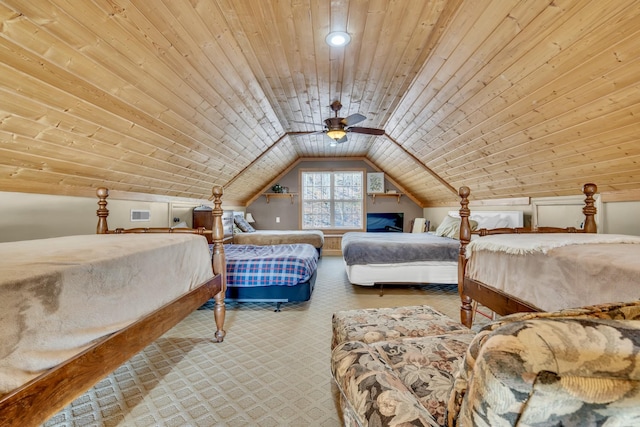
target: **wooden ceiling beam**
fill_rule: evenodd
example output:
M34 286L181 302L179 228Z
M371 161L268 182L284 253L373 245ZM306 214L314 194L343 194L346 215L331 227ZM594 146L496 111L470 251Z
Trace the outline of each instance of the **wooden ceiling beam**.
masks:
M425 171L435 179L452 193L457 195L458 191L439 175L428 167L414 155L405 149L403 145L397 142L394 138L389 135L385 133L384 137L386 137L392 142L408 156Z

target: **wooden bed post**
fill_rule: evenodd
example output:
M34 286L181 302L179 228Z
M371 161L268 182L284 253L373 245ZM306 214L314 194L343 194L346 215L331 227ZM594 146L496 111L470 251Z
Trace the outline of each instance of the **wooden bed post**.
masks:
M467 260L465 255L466 247L470 242L471 238L471 229L469 221L470 211L468 207L469 202L468 198L470 194L470 189L465 186L459 188L460 203L461 207L459 213L461 218L460 231L460 245L458 263L458 289L461 301L460 314L461 321L465 326L470 327L473 320L473 311L471 298L463 294L464 284L464 280L466 264Z
M225 319L225 313L226 309L224 300L226 288L226 263L223 244L224 232L222 219L223 211L221 207L222 202L221 199L223 192L223 188L215 185L212 189L212 196L208 199L214 201L214 209L212 210L213 224L211 232L213 244L213 250L211 262L214 275L220 275L222 286L222 290L214 295L215 303L214 316L217 329L215 336L215 342L222 342L226 334L223 328ZM109 214L107 207L107 199L109 195L109 190L104 187L99 187L96 192L99 206L97 211L98 221L96 232L98 234L149 233L183 233L203 235L210 232L202 227L195 229L151 228L138 228L126 229L118 228L114 230L108 230L107 218Z
M583 212L585 216L585 222L583 228L585 233L597 233L597 227L594 216L597 212L595 205L595 200L592 196L597 192L597 188L596 184L588 183L583 186L583 192L586 196L585 201L585 207L583 208Z
M224 233L222 217L223 213L221 198L223 194L223 188L215 185L212 189L212 195L208 200L213 200L214 206L212 213L213 218L212 235L213 246L212 265L214 274L220 274L222 278L222 291L215 295L215 301L214 316L217 327L216 338L216 342L222 342L226 333L223 329L225 318L225 300L224 300L226 289L226 263L223 243Z
M108 228L107 222L107 218L109 214L109 210L106 208L107 204L107 197L109 196L109 192L107 188L103 187L99 187L96 191L96 194L99 199L98 204L99 208L96 212L99 219L98 220L96 232L98 234L107 234Z

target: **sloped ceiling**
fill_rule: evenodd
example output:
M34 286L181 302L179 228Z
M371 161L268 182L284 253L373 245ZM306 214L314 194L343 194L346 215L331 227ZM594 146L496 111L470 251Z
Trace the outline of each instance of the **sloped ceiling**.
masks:
M0 0L0 190L82 195L102 185L117 191L200 199L209 196L212 184L225 186L225 200L246 203L293 163L308 157L366 157L426 207L456 202L455 189L466 184L477 199L578 194L584 182L597 182L600 191L640 189L640 5L637 1L515 0L217 0L89 0L74 2L59 0ZM385 129L383 137L349 133L347 142L331 148L324 135L298 134L322 130L323 120L334 115L328 106L335 100L342 101L341 117L360 112L368 118L358 125ZM353 39L345 48L331 48L324 38L331 31L347 31Z

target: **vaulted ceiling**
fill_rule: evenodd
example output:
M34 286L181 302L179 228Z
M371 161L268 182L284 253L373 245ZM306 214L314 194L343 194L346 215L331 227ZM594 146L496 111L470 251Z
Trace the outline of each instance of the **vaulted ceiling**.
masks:
M579 194L583 182L596 182L602 191L640 189L640 3L635 0L165 0L0 0L0 190L80 195L101 185L124 192L192 198L208 197L212 185L224 185L227 200L245 203L302 158L364 157L425 206L456 202L455 189L467 184L475 197L482 199ZM358 126L385 129L384 136L349 133L347 142L332 148L323 134L299 134L323 129L323 121L334 115L329 106L335 99L341 102L340 118L359 113L367 117ZM345 47L328 47L324 37L331 31L348 31L352 41Z

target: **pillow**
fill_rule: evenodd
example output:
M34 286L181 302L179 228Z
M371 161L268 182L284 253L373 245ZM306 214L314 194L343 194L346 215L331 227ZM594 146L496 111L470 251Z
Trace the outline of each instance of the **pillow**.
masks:
M243 233L243 232L235 223L234 221L233 230L233 234L236 234Z
M171 228L175 229L176 228L189 228L186 223L187 222L182 221L177 224L171 227Z
M460 229L461 219L453 217L447 215L442 222L435 231L435 234L439 236L451 238L459 240ZM469 220L470 226L472 231L476 229L478 225L477 221L473 220Z
M488 217L483 217L482 220L479 220L478 228L482 229L483 228L489 229L502 228L509 227L510 225L508 217L501 215L494 216Z
M504 216L501 215L500 218L496 224L496 227L494 228L506 228L510 227L510 223L508 218Z
M234 217L234 221L238 228L244 232L255 232L255 230L245 219L245 218L240 215L235 215Z
M482 217L478 220L479 224L478 227L481 229L492 229L496 228L496 226L501 217L497 216L491 216L489 217Z

